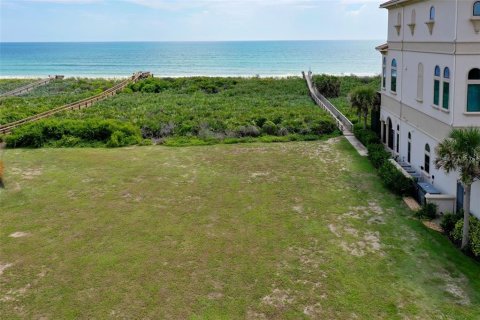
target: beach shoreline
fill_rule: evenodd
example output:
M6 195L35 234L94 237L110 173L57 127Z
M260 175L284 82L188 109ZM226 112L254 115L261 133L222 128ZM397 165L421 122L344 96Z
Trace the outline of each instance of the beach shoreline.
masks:
M257 78L261 78L282 79L294 77L302 77L301 72L294 74L285 74L281 75L275 74L268 74L264 75L260 74L238 74L240 75L224 74L215 75L209 74L187 74L183 75L159 74L153 73L154 76L160 78L192 78L196 77L219 78L242 78L246 79ZM128 78L132 75L99 75L77 74L66 74L58 73L66 78L74 78L97 79L119 80ZM50 75L46 74L44 75L0 75L0 80L31 79L39 79L46 78ZM354 76L361 77L372 77L379 76L379 73L341 73L337 74L333 73L320 73L315 74L323 74L342 77Z

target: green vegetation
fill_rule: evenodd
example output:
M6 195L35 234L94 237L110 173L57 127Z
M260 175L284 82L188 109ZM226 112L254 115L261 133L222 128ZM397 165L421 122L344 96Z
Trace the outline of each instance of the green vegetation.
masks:
M0 192L0 263L3 272L0 276L0 309L4 319L29 318L74 319L136 318L193 319L299 319L306 318L329 319L478 319L480 315L480 265L461 253L442 235L423 226L398 198L386 191L367 159L360 157L343 138L326 141L171 148L157 146L114 149L18 149L5 151L6 189Z
M317 140L324 136L334 134L336 127L333 120L309 99L304 81L300 78L277 79L209 78L150 78L131 85L123 93L83 110L62 113L57 115L55 124L61 126L62 121L75 120L102 121L106 119L131 125L139 129L143 139L149 139L156 143L171 145L189 145L265 141ZM52 127L52 122L44 124L40 123L35 125L28 125L16 131L16 140L31 141L21 136L39 135L40 127ZM72 136L81 139L80 144L84 146L88 143L84 138L89 132ZM41 139L44 141L54 140L60 137L56 134ZM48 146L72 146L71 143L64 144L51 142ZM39 145L17 144L8 143L9 147L21 145L35 147ZM96 140L90 145L99 146Z
M469 240L466 248L468 252L472 254L476 257L480 257L480 221L475 217L471 217L469 220ZM456 223L451 235L453 239L458 242L463 241L464 223L464 219L460 219Z
M95 95L115 85L119 81L103 79L86 79L70 78L62 80L55 80L44 86L40 86L29 93L18 97L5 97L0 100L0 124L4 124L19 120L45 111ZM4 85L14 83L18 80L3 80Z
M449 137L439 144L436 151L437 157L435 160L435 165L437 169L444 169L447 173L454 172L460 172L460 179L465 191L463 213L464 211L463 228L463 236L461 246L462 249L466 249L469 244L469 220L470 216L471 192L473 182L480 178L480 130L477 128L469 128L467 129L455 129L450 133Z
M436 218L437 216L438 205L431 203L426 203L424 204L423 204L420 210L415 213L415 216L420 219L428 220L432 220Z
M335 76L323 74L319 75L313 75L313 82L315 86L322 95L329 99L332 98L338 98L340 95L342 78Z
M373 88L366 86L361 86L352 90L349 96L349 98L353 108L357 111L358 117L358 123L363 119L363 129L367 129L367 124L369 115L373 108L377 100L377 96L376 92Z
M376 91L380 88L381 79L379 76L375 77L368 77L346 76L336 77L340 83L340 88L338 96L339 97L329 98L330 102L346 116L355 124L358 122L357 111L352 105L349 99L349 94L356 88L362 86L366 86ZM314 76L314 81L318 76Z
M0 94L1 94L14 90L18 88L29 84L39 79L0 79Z
M12 148L31 147L38 148L46 146L49 147L75 147L96 146L119 147L142 143L141 133L139 129L128 123L112 120L101 120L97 121L87 120L55 120L47 120L21 127L13 133L5 137L6 144Z

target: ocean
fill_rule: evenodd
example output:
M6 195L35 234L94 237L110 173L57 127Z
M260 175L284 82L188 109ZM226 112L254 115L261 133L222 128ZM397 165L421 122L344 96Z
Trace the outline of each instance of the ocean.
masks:
M300 75L302 71L312 70L314 73L370 75L378 74L381 67L381 56L373 49L383 41L256 41L234 42L112 42L78 43L10 43L0 42L0 78L23 77L41 77L57 74L80 77L126 77L137 71L149 71L158 76L172 77L195 76L243 76L278 77Z

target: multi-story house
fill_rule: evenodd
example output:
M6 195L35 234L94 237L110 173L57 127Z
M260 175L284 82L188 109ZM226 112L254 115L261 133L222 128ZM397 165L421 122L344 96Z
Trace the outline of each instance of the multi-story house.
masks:
M463 189L458 180L460 175L454 173L448 174L434 167L435 153L436 146L447 137L453 128L480 127L480 0L391 0L379 6L388 10L388 42L377 48L382 54L381 115L382 140L399 161L410 164L421 176L422 180L432 185L443 194L439 198L452 202L452 211L463 204ZM480 182L476 182L472 189L472 213L480 218Z

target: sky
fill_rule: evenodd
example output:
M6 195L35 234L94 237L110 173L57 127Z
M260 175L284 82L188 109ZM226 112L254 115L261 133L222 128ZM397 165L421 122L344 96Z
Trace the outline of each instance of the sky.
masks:
M0 0L0 42L99 41L231 41L254 40L381 40L386 39L387 23L387 12L378 5L383 1L369 0Z

